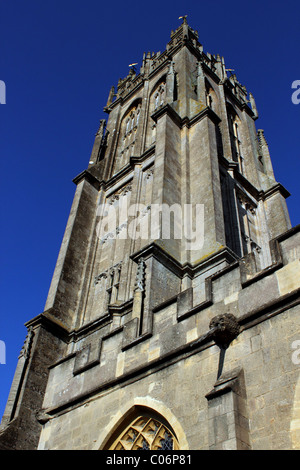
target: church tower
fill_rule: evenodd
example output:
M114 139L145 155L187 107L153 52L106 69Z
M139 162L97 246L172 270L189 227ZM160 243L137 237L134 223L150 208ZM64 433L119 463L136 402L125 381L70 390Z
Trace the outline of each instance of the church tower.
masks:
M190 450L207 449L284 449L299 448L300 379L295 346L300 337L299 300L299 226L292 228L285 200L290 194L275 178L264 131L255 127L258 114L254 98L225 65L224 57L204 52L197 33L183 16L182 24L173 32L164 52L144 54L139 72L131 64L128 75L111 88L105 108L108 118L100 122L87 168L74 179L76 191L46 303L44 312L27 322L28 335L22 349L1 426L0 449L97 449L103 450L166 449Z

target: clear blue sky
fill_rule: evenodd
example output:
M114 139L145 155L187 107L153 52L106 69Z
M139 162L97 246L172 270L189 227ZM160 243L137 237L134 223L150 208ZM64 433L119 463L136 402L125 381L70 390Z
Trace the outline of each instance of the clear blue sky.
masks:
M300 80L299 46L300 42L300 0L275 1L253 0L249 2L216 0L212 2L172 0L147 2L86 0L2 0L0 4L0 79L6 83L6 105L0 106L1 204L1 286L0 339L6 343L6 364L0 364L0 415L2 416L21 347L26 335L25 322L42 312L62 239L75 189L72 179L87 167L95 133L100 119L107 117L103 111L110 88L128 74L128 63L141 62L143 51L163 51L170 37L170 32L181 24L179 16L187 14L190 26L197 31L205 52L223 55L227 68L235 69L238 79L254 95L260 116L256 127L264 129L269 146L276 177L291 193L288 203L292 224L299 224L300 105L294 105L291 100L293 80Z

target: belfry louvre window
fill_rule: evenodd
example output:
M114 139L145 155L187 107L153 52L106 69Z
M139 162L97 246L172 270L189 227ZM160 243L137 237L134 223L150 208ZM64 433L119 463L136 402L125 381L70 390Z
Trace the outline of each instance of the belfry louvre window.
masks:
M110 447L110 450L178 450L179 448L177 440L174 434L167 426L156 419L148 416L140 416L134 419L127 428L120 433L120 434Z

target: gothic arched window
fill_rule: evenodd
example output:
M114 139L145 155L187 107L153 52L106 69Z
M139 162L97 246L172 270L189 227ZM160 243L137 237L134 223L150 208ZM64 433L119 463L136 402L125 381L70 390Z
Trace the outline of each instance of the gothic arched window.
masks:
M122 427L120 431L110 441L109 450L178 450L179 448L178 442L174 433L169 425L165 421L155 414L151 415L147 413L136 416L129 424Z
M151 115L156 112L159 108L165 104L166 98L166 75L157 82L151 91L150 96L149 118L148 119L146 135L146 149L152 145L156 142L156 123L152 120Z
M135 151L136 138L137 134L137 129L139 122L141 107L141 102L136 102L126 113L122 120L120 128L120 134L118 148L117 153L117 157L114 170L115 172L119 170L128 163L129 157L133 156Z

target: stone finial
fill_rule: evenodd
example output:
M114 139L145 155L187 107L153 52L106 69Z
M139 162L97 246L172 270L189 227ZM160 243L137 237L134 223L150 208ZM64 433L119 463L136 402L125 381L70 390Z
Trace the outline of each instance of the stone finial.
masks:
M113 85L110 90L106 106L108 108L112 103L113 99L115 95L115 88Z
M206 93L205 82L205 78L203 70L203 66L201 61L199 61L197 65L197 92L198 100L205 108L206 104Z
M214 317L210 322L209 326L213 331L212 336L218 346L224 349L228 347L231 341L237 337L240 331L240 327L235 316L233 314L225 313L226 314L221 314Z
M197 77L199 77L203 78L204 76L202 62L200 61L198 61L197 68Z
M184 16L181 16L178 18L183 20L183 22L182 24L187 24L187 15L182 15Z
M255 119L259 118L258 117L258 113L256 105L255 100L251 92L249 94L249 99L251 106L254 116Z
M264 130L262 129L258 129L257 132L258 139L260 146L265 146L269 147L268 146L264 133Z
M106 120L105 119L101 119L99 123L99 127L97 132L96 135L98 135L102 138L103 138L105 130L106 122Z
M172 61L169 62L168 71L168 75L174 75L175 73L174 66L174 62Z

